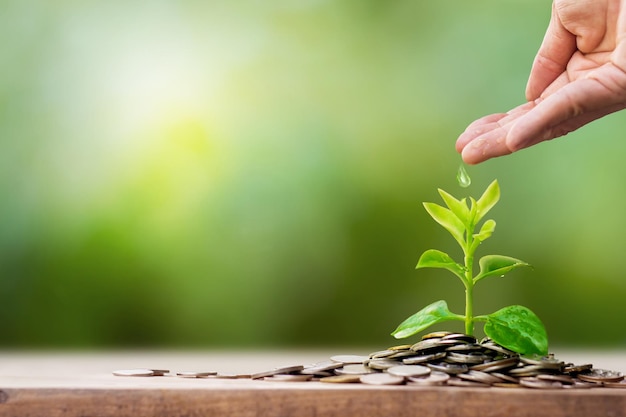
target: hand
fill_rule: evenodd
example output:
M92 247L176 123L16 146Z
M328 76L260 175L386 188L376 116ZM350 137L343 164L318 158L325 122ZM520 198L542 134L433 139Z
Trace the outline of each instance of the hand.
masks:
M456 141L456 148L467 164L474 164L523 149L541 142L562 136L594 120L616 111L626 108L626 0L554 0L550 24L533 64L526 89L526 97L528 102L506 113L488 115L471 123Z

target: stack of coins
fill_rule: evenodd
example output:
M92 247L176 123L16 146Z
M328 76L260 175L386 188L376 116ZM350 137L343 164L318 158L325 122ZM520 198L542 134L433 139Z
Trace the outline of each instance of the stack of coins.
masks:
M603 387L614 388L626 388L626 382L621 372L593 368L591 364L576 365L558 360L553 354L545 356L522 356L499 345L487 338L478 342L476 338L466 334L447 332L438 332L425 335L420 342L411 345L395 346L363 356L359 355L335 355L326 361L305 366L299 365L278 368L250 375L230 375L213 372L191 372L177 373L179 377L194 378L250 378L256 380L291 382L319 381L326 383L360 383L374 385L401 385L553 389L579 389ZM139 369L113 372L119 376L154 376L165 375L168 371L160 370Z
M626 388L623 373L595 368L590 364L576 365L558 360L552 354L544 357L533 356L529 357L522 356L499 345L487 338L479 342L472 336L459 333L437 332L424 335L421 341L412 345L393 346L366 356L352 355L334 355L327 361L307 366L298 371L291 372L292 375L308 375L313 380L329 383L359 383L377 385L454 386L467 387L535 388L540 389L579 389L601 387ZM272 379L280 374L274 373Z

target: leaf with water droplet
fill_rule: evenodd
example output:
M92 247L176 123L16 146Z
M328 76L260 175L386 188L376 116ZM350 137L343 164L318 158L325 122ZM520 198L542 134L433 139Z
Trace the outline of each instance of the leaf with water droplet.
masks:
M462 163L459 167L457 174L457 180L459 184L461 187L466 188L470 186L471 184L471 179L466 170L464 165Z

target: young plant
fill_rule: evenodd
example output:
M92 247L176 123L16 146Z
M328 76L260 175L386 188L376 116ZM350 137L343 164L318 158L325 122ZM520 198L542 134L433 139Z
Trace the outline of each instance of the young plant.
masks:
M530 309L517 305L508 306L491 314L475 316L473 302L474 287L479 281L489 277L501 277L509 271L529 265L521 260L501 255L485 255L478 262L478 272L475 276L474 254L479 245L491 236L495 229L496 223L491 219L485 220L476 234L475 229L500 198L500 190L498 182L494 180L478 200L470 197L469 205L466 198L459 200L443 190L439 189L439 193L447 207L428 202L424 206L433 219L447 230L459 244L464 254L463 263L459 263L446 253L435 249L426 250L421 256L416 268L440 268L448 270L458 277L465 287L465 315L453 314L444 300L434 302L402 322L392 334L395 338L404 338L415 334L437 323L454 320L464 321L466 334L473 335L476 322L484 322L484 333L495 342L513 351L526 355L546 355L548 351L547 334L542 322Z

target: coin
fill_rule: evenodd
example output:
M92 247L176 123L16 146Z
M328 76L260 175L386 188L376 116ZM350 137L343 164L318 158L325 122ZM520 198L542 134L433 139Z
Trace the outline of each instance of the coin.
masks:
M606 382L612 383L619 382L623 380L624 376L621 372L617 372L603 369L594 369L583 372L577 375L578 379L587 382L607 383Z
M491 385L483 383L465 380L456 377L452 377L454 378L450 378L447 382L447 385L459 387L468 387L483 388L488 387Z
M409 377L408 381L411 385L432 386L444 385L451 377L447 374L442 372L436 371L432 371L429 375L421 377Z
M169 370L161 369L150 369L153 373L154 376L163 376L169 373L170 372Z
M398 385L403 384L405 380L403 376L398 376L387 373L371 373L373 374L362 375L359 381L365 384L376 385Z
M619 382L605 382L604 381L603 386L611 388L626 388L626 380L623 380Z
M453 333L442 336L441 340L444 341L448 340L463 341L473 344L477 342L476 338L470 335L459 333Z
M455 375L468 372L468 366L464 364L452 364L443 362L445 363L429 363L427 366L431 369L436 371L440 371L451 375Z
M519 360L516 356L511 358L508 358L484 363L471 366L470 369L479 371L488 372L492 372L511 368L517 366Z
M294 374L277 374L270 377L264 377L263 379L266 381L270 381L291 382L305 382L310 380L314 377L312 375Z
M330 358L331 361L339 363L348 364L362 364L370 359L368 356L358 355L335 355Z
M373 359L368 362L367 366L373 369L381 370L385 370L395 366L399 366L399 362L394 360L386 359Z
M192 371L184 371L182 372L178 372L175 374L179 377L188 378L205 378L209 376L212 376L217 375L217 372L211 371L204 372Z
M419 364L434 361L445 358L447 356L447 352L439 352L430 354L414 356L402 359L402 362L407 365Z
M454 352L449 352L445 360L448 362L458 363L465 364L479 364L484 362L488 357L482 354L470 353L466 354L462 354Z
M563 384L570 385L574 384L574 380L575 379L570 376L566 375L564 375L542 374L541 375L537 375L537 379L545 381L555 381L560 382Z
M113 375L118 376L126 376L141 377L145 377L154 376L155 375L154 371L150 369L139 368L137 369L133 369L117 370L113 372Z
M342 367L344 363L329 361L321 362L305 367L299 372L302 374L307 374L316 375Z
M568 365L564 367L563 372L569 374L575 374L586 371L590 370L594 367L593 366L592 364L585 364L581 365Z
M557 381L551 381L541 380L537 378L533 377L529 377L525 378L521 378L519 383L523 386L530 388L543 389L559 389L563 387L562 383Z
M345 365L341 368L336 369L335 372L338 375L360 375L377 372L374 370L361 364L348 364L350 365Z
M401 365L395 366L387 369L387 373L398 376L407 377L416 377L429 375L431 371L428 367L420 365Z
M490 374L479 371L470 370L468 373L460 374L456 376L462 379L487 384L503 382L501 379Z
M295 365L293 366L284 367L280 368L276 368L272 370L261 372L251 375L251 379L260 379L265 377L269 377L278 374L286 374L303 371L304 366L300 365Z
M360 382L360 376L362 375L337 375L333 376L321 378L319 381L321 382L328 383L351 383Z

